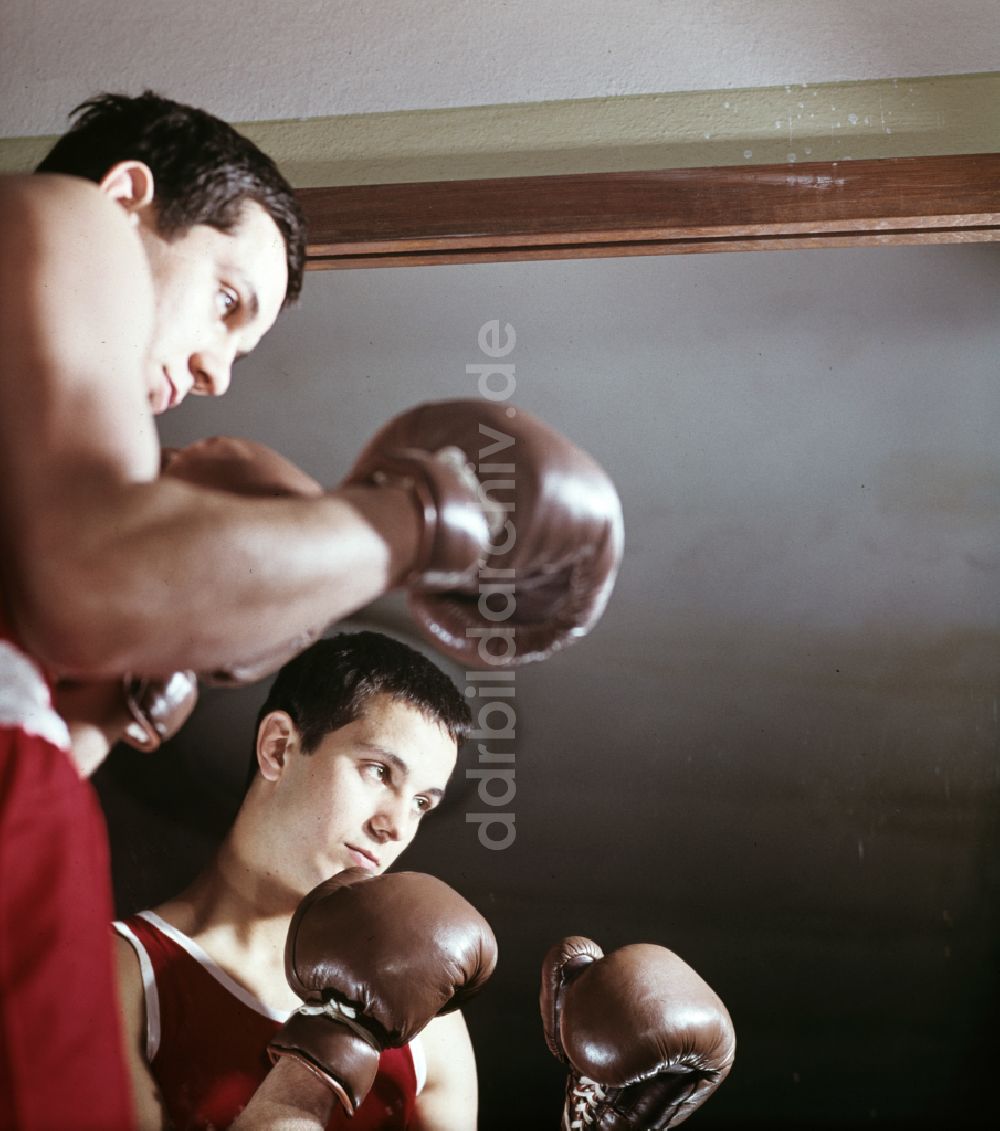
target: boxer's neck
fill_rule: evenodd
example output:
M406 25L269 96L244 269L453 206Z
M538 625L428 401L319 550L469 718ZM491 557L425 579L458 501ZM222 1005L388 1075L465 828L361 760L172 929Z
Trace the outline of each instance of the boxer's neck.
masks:
M223 969L267 1005L278 1009L293 1008L298 1002L287 986L284 972L284 946L289 922L302 894L288 886L280 876L260 870L241 855L231 833L211 863L184 892L155 909L160 916L194 941Z

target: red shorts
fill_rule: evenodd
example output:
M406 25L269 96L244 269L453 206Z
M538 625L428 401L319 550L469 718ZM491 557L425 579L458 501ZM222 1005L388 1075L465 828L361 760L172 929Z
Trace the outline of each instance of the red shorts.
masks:
M37 694L22 712L18 705L18 682L30 661L5 641L0 641L0 1129L23 1131L116 1131L134 1127L130 1088L122 1047L110 926L112 908L106 828L93 788L80 780L65 750L59 746L59 721ZM17 671L9 679L12 654Z

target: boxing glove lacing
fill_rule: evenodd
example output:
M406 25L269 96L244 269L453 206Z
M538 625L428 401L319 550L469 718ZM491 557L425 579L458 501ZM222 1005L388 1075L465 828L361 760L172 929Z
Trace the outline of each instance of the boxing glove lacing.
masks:
M315 1004L304 1004L294 1011L296 1015L307 1017L325 1016L332 1021L342 1024L369 1045L376 1048L375 1039L371 1031L361 1022L357 1020L358 1014L358 1009L334 998L330 998L323 1002Z
M297 1009L295 1013L302 1016L317 1016L324 1015L335 1021L354 1021L357 1016L357 1009L331 998L319 1004L304 1004Z
M591 1125L595 1122L597 1105L605 1100L607 1093L601 1085L587 1077L579 1076L570 1093L570 1101L572 1105L572 1111L567 1111L567 1119L572 1120L565 1125L566 1131L575 1131Z

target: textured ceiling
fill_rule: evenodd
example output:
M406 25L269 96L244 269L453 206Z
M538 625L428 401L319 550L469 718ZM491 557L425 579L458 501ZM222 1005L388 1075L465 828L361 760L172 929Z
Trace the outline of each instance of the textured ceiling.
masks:
M93 0L72 6L61 0L5 0L0 18L0 137L59 133L72 106L95 90L154 88L237 121L614 96L649 92L724 89L995 70L1000 39L1000 6L993 0L882 0L877 4L846 0L636 0L610 7L605 0L503 0L489 5L456 0L429 0L419 3L342 0L238 0L137 3L132 0Z

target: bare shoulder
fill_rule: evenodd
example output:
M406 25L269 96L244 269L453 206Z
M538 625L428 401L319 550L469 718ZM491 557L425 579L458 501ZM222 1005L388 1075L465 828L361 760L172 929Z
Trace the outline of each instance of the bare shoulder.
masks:
M119 301L139 323L137 331L147 336L151 328L153 293L148 263L141 241L123 208L110 199L97 185L78 177L36 174L0 177L0 240L4 253L0 263L0 278L4 279L5 301L17 298L17 291L10 283L20 280L22 291L25 282L39 277L46 291L58 290L61 303L76 299L89 317L102 309L102 296ZM42 298L29 292L24 298L39 303ZM100 279L101 287L92 285Z
M475 1086L475 1060L469 1032L464 1018L459 1010L436 1018L427 1025L420 1035L427 1066L427 1086L432 1089L447 1084L456 1079Z
M0 222L4 231L12 235L24 230L25 223L88 231L95 226L109 230L118 229L123 237L128 235L129 226L122 211L93 183L80 177L46 174L0 175L0 202L3 206Z
M113 936L119 1008L129 1053L136 1052L144 1047L145 1015L145 994L139 957L132 943L116 931Z
M422 1032L422 1037L425 1043L433 1045L435 1049L450 1047L457 1045L464 1046L470 1044L468 1029L464 1018L461 1012L457 1010L432 1019Z
M0 177L0 229L5 245L29 244L37 252L43 251L47 235L62 242L69 231L76 233L78 243L92 233L104 237L118 235L124 246L128 245L128 224L124 216L95 184L78 177L32 174Z
M137 1131L165 1131L168 1125L159 1091L146 1059L147 1050L145 998L142 974L137 953L127 939L115 932L115 957L117 972L119 1005L125 1049L125 1057L131 1079Z
M151 908L152 913L169 925L187 936L192 937L199 933L200 917L197 909L186 890L173 897Z
M35 175L0 179L0 331L5 366L0 384L0 469L11 481L31 485L39 473L38 437L46 437L47 473L86 444L90 456L99 449L102 459L128 469L131 478L148 478L156 466L155 431L148 402L145 360L153 327L154 305L152 280L146 252L124 209L89 182L76 177Z
M131 942L116 931L113 936L116 970L123 1008L132 1003L142 1000L143 992L142 976L138 954Z
M433 1019L420 1034L426 1063L426 1081L417 1098L415 1117L411 1125L413 1131L460 1131L475 1126L478 1107L478 1087L475 1057L465 1020L459 1011Z

